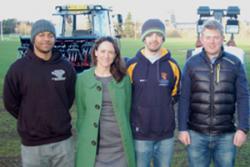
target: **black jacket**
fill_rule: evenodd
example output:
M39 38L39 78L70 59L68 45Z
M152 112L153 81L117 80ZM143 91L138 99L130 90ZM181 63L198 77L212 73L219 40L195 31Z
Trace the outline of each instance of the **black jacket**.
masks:
M223 133L234 132L236 127L235 128L234 114L237 106L239 123L238 128L244 131L248 130L249 101L248 90L248 86L245 72L243 66L237 57L226 52L222 51L220 55L213 65L210 61L203 50L202 52L197 55L190 58L186 64L184 69L182 82L181 83L182 87L179 108L179 130L185 130L190 129L207 134L219 134Z
M67 60L62 57L59 53L53 51L53 56L49 61L45 61L35 56L33 52L29 50L26 56L17 60L16 62L12 64L6 75L4 85L4 97L3 95L4 104L8 112L18 119L18 131L21 137L23 144L29 146L46 144L63 140L71 136L71 118L69 110L72 105L75 96L74 91L76 75L74 70Z

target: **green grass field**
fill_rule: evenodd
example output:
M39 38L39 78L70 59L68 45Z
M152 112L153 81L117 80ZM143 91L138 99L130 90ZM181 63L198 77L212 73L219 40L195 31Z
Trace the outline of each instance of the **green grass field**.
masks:
M9 159L11 160L20 158L20 141L18 136L16 132L16 122L7 112L3 112L4 108L2 102L2 93L3 81L5 74L9 67L16 59L18 54L17 49L19 45L19 40L14 40L10 41L0 41L0 167L1 167L1 159ZM171 50L172 55L177 61L182 68L184 64L185 60L186 50L189 48L193 48L195 40L181 39L167 39L164 46ZM127 57L131 57L135 54L137 50L143 46L143 43L138 40L128 39L123 39L121 45L122 55ZM250 151L250 139L242 148L238 149L238 153L236 163L236 167L248 167L250 163L250 157L249 159ZM173 167L187 167L187 164L185 148L177 140L176 144L173 162ZM239 46L244 50L246 54L245 58L246 66L248 73L248 80L250 80L250 46L250 42L243 41L239 42ZM76 114L73 107L73 121L74 123Z

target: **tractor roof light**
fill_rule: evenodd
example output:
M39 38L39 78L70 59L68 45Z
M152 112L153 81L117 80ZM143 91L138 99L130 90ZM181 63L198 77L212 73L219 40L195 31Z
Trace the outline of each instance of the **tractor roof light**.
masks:
M228 19L226 25L226 31L225 29L226 33L231 34L238 34L239 32L239 21L234 19Z
M68 12L81 11L88 10L88 5L80 4L69 4L71 5L57 6L55 7L56 11L60 13L61 12Z
M96 11L100 11L104 10L109 11L113 11L111 10L113 9L104 7L101 5L93 5L91 9Z
M229 6L227 9L227 16L229 17L233 17L237 18L237 14L238 16L240 14L240 10L238 6Z
M62 6L56 6L55 9L57 12L61 12L62 8Z
M67 4L67 9L70 11L79 11L88 10L88 5L82 4L69 4L68 6Z
M94 5L94 9L97 10L102 10L104 8L100 5Z
M210 8L207 6L200 6L198 9L197 13L202 17L207 17L211 16L210 12Z

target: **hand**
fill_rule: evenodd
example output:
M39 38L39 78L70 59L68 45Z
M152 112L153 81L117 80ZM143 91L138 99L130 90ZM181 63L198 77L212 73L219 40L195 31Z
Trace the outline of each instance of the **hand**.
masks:
M178 137L178 138L181 142L182 143L186 146L192 143L191 142L190 136L188 131L180 131Z
M234 136L234 140L233 141L234 145L238 146L236 147L241 147L246 141L247 139L247 135L241 130L237 130Z

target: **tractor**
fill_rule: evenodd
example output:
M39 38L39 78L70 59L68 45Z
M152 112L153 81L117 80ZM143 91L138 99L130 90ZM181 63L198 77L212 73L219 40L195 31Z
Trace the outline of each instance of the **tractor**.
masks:
M111 15L112 9L104 7L100 5L77 5L70 5L58 6L55 7L56 12L53 15L61 17L61 25L59 29L59 35L57 35L56 42L54 47L60 51L62 55L66 57L68 61L72 64L78 74L84 70L89 68L91 64L91 49L94 44L95 40L103 36L112 36L119 41L122 23L122 16L119 14L115 15ZM25 56L27 50L30 46L31 42L29 37L20 37L21 45L18 49L20 57Z

